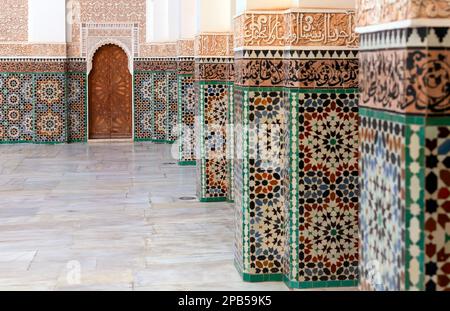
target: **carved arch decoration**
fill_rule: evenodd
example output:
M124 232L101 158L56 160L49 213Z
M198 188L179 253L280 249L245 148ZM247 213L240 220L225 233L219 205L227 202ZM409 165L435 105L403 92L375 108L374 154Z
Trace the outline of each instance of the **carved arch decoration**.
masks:
M127 46L125 43L120 40L112 38L103 38L90 47L87 56L87 74L89 75L90 71L92 70L93 60L94 57L97 50L106 45L111 44L115 45L119 47L124 51L128 58L128 69L131 75L133 75L133 54Z

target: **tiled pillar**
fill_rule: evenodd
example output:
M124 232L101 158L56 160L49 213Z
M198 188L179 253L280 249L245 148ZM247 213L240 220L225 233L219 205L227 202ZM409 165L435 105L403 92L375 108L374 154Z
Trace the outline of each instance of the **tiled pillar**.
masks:
M228 108L230 100L230 93L233 83L233 76L232 35L228 33L204 33L196 36L195 49L195 68L196 94L198 105L198 124L196 133L198 153L197 159L198 179L198 184L197 188L200 201L204 202L225 201L229 199L229 169L227 156Z
M194 81L194 71L195 67L194 56L194 40L179 40L177 44L177 53L178 57L177 66L178 88L178 125L179 129L178 140L178 164L185 166L196 165L195 150L195 125L196 107Z
M358 71L357 50L358 39L354 31L354 12L340 9L294 9L283 11L248 11L238 16L235 23L236 73L235 109L236 143L235 177L236 185L236 265L246 281L267 281L284 280L290 288L356 286L358 278L358 116L357 76Z
M416 1L405 0L390 3L383 1L359 1L358 24L361 35L360 71L361 99L360 103L361 201L360 229L361 233L361 288L375 290L450 290L450 284L450 114L450 2L443 0L432 0Z

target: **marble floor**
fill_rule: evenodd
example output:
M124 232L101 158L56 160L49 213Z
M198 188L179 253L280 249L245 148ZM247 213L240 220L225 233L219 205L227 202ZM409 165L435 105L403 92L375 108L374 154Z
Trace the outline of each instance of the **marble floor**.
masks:
M104 142L92 144L53 145L0 145L0 290L288 290L282 283L269 283L251 284L243 282L233 266L232 242L233 238L233 208L227 203L200 204L194 200L180 201L180 197L193 197L195 193L195 168L177 166L171 154L171 146L146 143L117 142L113 143Z

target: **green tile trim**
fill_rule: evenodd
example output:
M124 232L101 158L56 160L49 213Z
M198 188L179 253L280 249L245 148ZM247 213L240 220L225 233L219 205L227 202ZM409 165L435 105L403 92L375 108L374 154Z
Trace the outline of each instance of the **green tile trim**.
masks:
M330 288L337 287L335 288L350 287L357 287L359 284L359 280L332 281L315 281L301 282L289 280L288 278L284 276L283 278L283 282L290 288L295 289L302 289L325 288Z
M405 163L405 220L406 229L405 236L405 290L425 290L425 234L424 230L425 216L423 206L425 206L425 165L426 161L425 154L425 126L417 125L406 126L405 138L406 156ZM413 265L419 267L418 277L411 278L410 267ZM412 253L412 249L418 249L420 253L416 255ZM420 232L411 232L411 230L419 230ZM413 179L418 182L413 183ZM420 189L412 188L416 186ZM415 239L416 235L420 238Z
M235 260L234 264L235 268L242 278L244 282L254 283L269 282L279 282L283 281L283 274L251 274L243 272L241 268L237 262Z
M134 138L134 141L137 142L151 142L155 143L170 144L174 144L175 142L176 141L164 140L157 140L149 138Z
M205 203L222 202L226 202L227 200L227 198L225 197L219 197L215 198L202 198L199 200L201 203Z
M88 140L80 139L82 140L79 139L77 140L70 140L69 143L86 143L87 141Z
M450 125L450 116L443 117L427 116L426 123L429 126L446 126Z
M196 166L196 161L180 161L179 160L178 165L183 166Z
M290 257L289 264L289 270L290 278L295 280L298 278L299 266L299 240L300 236L299 227L299 195L298 182L296 183L289 182L289 222L290 227L289 230L289 246L290 248L289 253ZM288 97L289 101L288 107L290 112L289 117L289 181L298 180L299 176L299 162L300 154L298 146L299 146L299 135L298 106L299 100L297 92L290 92Z
M150 141L155 143L170 144L174 144L175 142L176 141L166 140L159 140L151 139Z
M269 274L255 275L244 273L241 274L243 281L248 282L254 283L269 282L281 282L283 279L283 274Z
M377 110L366 108L359 108L359 114L366 117L375 118L392 122L407 124L425 125L426 121L426 117L424 116L407 115Z
M152 141L151 138L134 138L134 141L137 142L150 142Z
M250 202L249 185L250 181L249 172L249 152L250 148L249 145L250 141L249 128L249 107L248 90L243 90L242 99L242 126L243 144L242 151L243 149L242 162L242 178L243 182L242 197L242 245L243 248L242 253L242 263L244 271L248 271L251 269L250 242Z
M182 75L177 75L177 84L178 90L177 88L178 102L178 113L177 117L178 127L178 139L179 137L178 146L178 155L179 165L184 165L179 163L183 163L183 147L184 139L183 134L182 113L182 98L181 93L182 79L185 77Z
M205 109L204 96L203 85L200 83L198 83L198 91L200 96L198 96L198 102L200 129L200 136L198 141L200 150L200 173L201 171L200 178L200 188L199 190L201 198L206 196L206 188L205 184L206 174L206 161L205 138L205 118L204 113Z
M235 109L234 98L234 83L230 83L228 86L229 90L228 91L228 98L227 121L227 135L226 140L227 144L226 149L227 160L228 180L229 185L228 186L228 202L234 202L234 153L235 149L234 128Z

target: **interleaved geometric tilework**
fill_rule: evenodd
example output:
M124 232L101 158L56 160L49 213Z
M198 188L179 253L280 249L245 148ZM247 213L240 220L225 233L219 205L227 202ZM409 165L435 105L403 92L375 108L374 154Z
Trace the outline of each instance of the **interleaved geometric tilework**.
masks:
M425 261L426 277L426 290L435 291L450 291L450 184L450 126L429 126L426 130L426 192L425 196L426 202L425 224L426 240L425 245L426 257Z
M169 108L168 97L168 81L165 72L157 72L153 74L153 101L151 102L153 110L154 116L154 122L153 135L151 139L161 141L166 140L168 136L168 120L167 120Z
M405 290L405 210L405 195L406 191L405 178L405 144L406 126L404 122L397 122L388 118L381 118L363 115L360 119L360 148L361 156L360 160L361 176L361 197L360 202L361 206L360 219L361 253L360 267L361 271L361 282L364 289L387 290Z
M179 162L190 162L195 161L195 134L194 136L195 125L196 105L195 98L194 79L193 75L178 75L179 107L179 124L180 128L179 137Z
M282 125L284 121L283 106L283 89L262 89L251 88L248 92L248 134L248 138L249 194L249 208L250 267L249 274L282 274L282 260L284 253L284 199L281 176L284 164L283 157L282 140L283 130Z
M406 122L405 143L406 147L405 154L405 187L406 209L405 222L406 226L405 243L405 290L424 290L424 232L423 228L424 218L424 197L425 169L424 165L425 161L425 149L424 145L425 139L425 128L423 124L424 118L418 118L419 123L415 124Z
M176 72L168 72L167 75L169 91L168 92L168 108L167 125L168 141L176 141L178 134L178 126L177 128L178 120L178 85L177 76Z
M31 142L34 138L34 119L33 115L34 95L33 85L35 77L31 74L0 74L0 141L12 143L15 142Z
M244 200L243 199L244 182L243 159L243 147L244 139L242 130L243 126L243 90L237 87L234 93L235 102L240 104L235 106L234 120L235 124L234 132L235 136L234 163L235 173L234 184L235 194L234 198L235 204L235 231L234 248L235 264L240 272L245 271L244 266L244 247L243 238L244 234L243 217Z
M178 97L178 85L176 73L171 71L164 72L158 71L135 71L135 78L134 88L135 96L135 140L144 140L160 142L172 142L176 140L177 136Z
M135 140L149 140L152 138L153 118L153 114L151 109L152 91L153 93L152 80L152 74L148 72L136 72L135 75L134 89L135 103Z
M69 112L68 113L68 130L69 142L85 142L87 138L87 117L86 113L87 109L86 86L86 73L67 73L67 104Z
M230 81L229 88L228 110L227 121L228 126L227 129L227 151L228 173L228 183L229 187L228 196L228 201L233 203L235 194L234 181L235 176L234 173L234 163L233 158L235 145L234 128L235 107L234 104L234 83Z
M47 74L39 74L35 76L36 82L35 88L36 100L35 108L36 122L36 131L35 142L67 142L67 132L65 90L65 74Z
M358 279L358 243L359 176L358 165L358 96L356 92L329 92L325 93L300 93L298 107L298 144L299 148L298 163L298 176L291 176L292 180L298 180L299 185L298 202L299 268L298 282L352 281Z
M227 113L229 96L228 98L229 87L227 82L209 82L205 84L200 84L200 97L199 102L200 108L200 153L201 155L200 172L201 181L199 194L202 200L226 200L228 193L228 174L226 154Z

